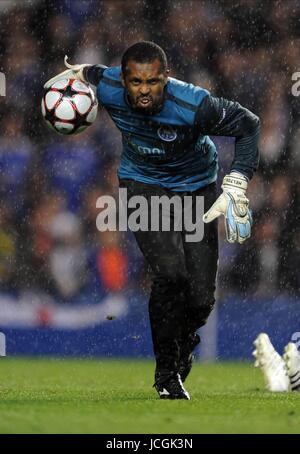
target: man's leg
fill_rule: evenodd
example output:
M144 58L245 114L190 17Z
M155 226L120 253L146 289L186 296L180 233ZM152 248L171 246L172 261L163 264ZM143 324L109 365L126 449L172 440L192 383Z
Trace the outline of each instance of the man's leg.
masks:
M204 236L201 242L187 242L183 236L183 246L185 254L185 262L190 285L189 290L189 298L187 298L185 308L188 327L188 331L194 331L205 324L208 317L214 305L215 301L214 295L216 287L216 281L218 257L218 221L216 220L208 224L204 224ZM192 193L193 199L193 206L195 210L196 197L200 196L204 197L204 211L206 212L216 199L216 186L213 184Z
M215 301L214 295L215 291L218 257L218 236L217 219L209 224L204 224L204 236L201 242L185 242L185 232L183 232L183 244L185 255L185 264L187 271L189 286L189 294L185 301L185 328L182 334L180 345L180 372L183 382L192 368L192 350L197 346L200 341L199 337L196 333L197 329L204 325L214 305ZM216 188L214 184L189 194L193 196L193 215L195 215L196 197L200 196L204 197L204 211L207 211L216 199Z
M156 381L162 381L169 376L178 372L179 349L178 344L180 339L184 317L184 304L188 290L188 282L181 232L175 231L161 231L155 232L149 231L145 232L141 231L134 232L136 240L152 271L152 286L149 304L149 310L154 353L156 358ZM150 196L165 196L172 197L174 194L157 187L142 184L132 181L124 181L119 184L128 188L128 197L142 195L150 202Z

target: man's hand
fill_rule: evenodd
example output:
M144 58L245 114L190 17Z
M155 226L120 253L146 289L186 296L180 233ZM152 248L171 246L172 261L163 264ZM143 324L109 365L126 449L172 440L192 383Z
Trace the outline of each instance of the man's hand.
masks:
M222 214L225 218L225 223L227 242L232 243L237 242L241 244L251 235L252 216L248 208L249 201L245 195L248 183L246 177L237 172L234 171L224 177L222 186L223 192L209 210L204 214L203 219L204 223L209 223Z
M92 66L87 64L70 65L67 61L68 59L67 54L64 59L65 66L70 69L68 69L62 72L50 79L44 84L44 88L46 89L50 88L51 85L57 81L61 79L75 79L87 83L87 82L83 75L83 69L88 66Z

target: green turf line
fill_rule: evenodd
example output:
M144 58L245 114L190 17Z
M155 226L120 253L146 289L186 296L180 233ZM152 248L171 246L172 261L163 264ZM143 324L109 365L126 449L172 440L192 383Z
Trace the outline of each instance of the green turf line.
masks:
M265 391L264 384L260 373L249 364L196 364L185 385L191 395L191 401L171 401L159 400L153 388L153 362L149 361L101 360L35 360L0 358L0 433L104 433L108 434L129 433L158 433L165 434L188 433L300 433L300 393L272 393Z

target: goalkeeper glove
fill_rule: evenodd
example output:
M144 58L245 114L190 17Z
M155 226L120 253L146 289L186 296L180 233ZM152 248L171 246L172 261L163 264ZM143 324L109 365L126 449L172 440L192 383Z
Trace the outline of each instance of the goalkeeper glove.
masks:
M88 81L84 78L83 71L84 68L92 65L86 64L70 65L67 61L69 56L65 55L64 61L65 65L68 69L62 72L50 79L44 84L44 88L46 89L50 88L51 85L57 81L61 79L74 79L78 80L82 82L88 83Z
M248 183L246 177L237 172L234 171L224 177L222 186L223 192L208 211L204 214L203 219L204 223L209 223L221 215L225 216L225 225L227 241L231 243L237 242L241 244L251 235L252 216L250 210L248 209L249 201L245 195Z

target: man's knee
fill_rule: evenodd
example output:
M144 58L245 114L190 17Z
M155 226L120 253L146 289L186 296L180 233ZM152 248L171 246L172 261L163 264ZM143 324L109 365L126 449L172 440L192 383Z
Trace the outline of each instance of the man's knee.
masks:
M214 298L208 301L207 302L206 300L204 305L200 307L200 309L195 317L196 324L198 328L199 328L205 325L210 314L214 307L215 300Z
M210 314L214 307L215 301L214 295L214 291L210 292L205 291L195 297L190 297L188 304L189 306L188 313L188 317L191 323L194 325L195 329L197 329L205 325Z

